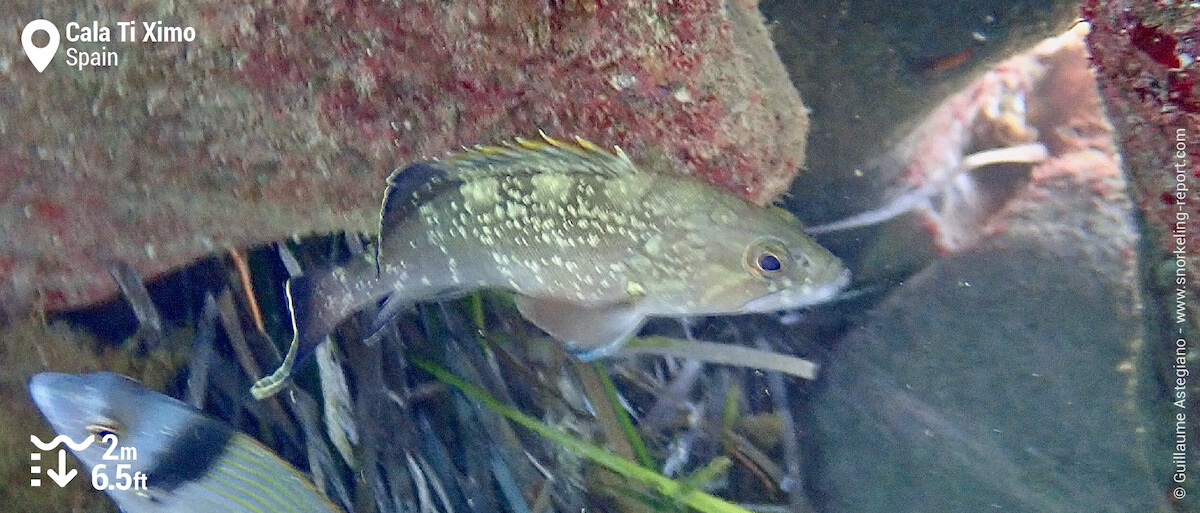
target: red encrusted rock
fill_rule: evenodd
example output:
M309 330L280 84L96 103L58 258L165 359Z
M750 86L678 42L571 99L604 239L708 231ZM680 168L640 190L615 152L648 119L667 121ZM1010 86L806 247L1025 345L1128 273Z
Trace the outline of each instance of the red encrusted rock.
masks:
M1144 259L1151 278L1149 301L1157 304L1156 315L1174 310L1176 256L1181 257L1189 277L1186 286L1188 298L1200 296L1200 206L1200 63L1200 11L1186 3L1145 0L1087 0L1082 11L1093 27L1087 41L1096 70L1099 88L1118 136L1124 167L1133 186L1132 192L1145 224L1148 251ZM1192 299L1187 318L1193 334L1200 329L1200 310ZM1185 244L1177 244L1176 229L1185 235ZM1157 335L1155 340L1167 340L1170 334Z
M299 234L373 230L383 179L397 165L469 144L494 142L543 130L552 135L580 135L602 145L619 145L646 167L704 177L761 204L784 192L804 158L807 114L778 61L757 10L741 3L710 1L657 3L486 1L372 3L296 1L272 2L185 2L162 7L154 3L115 1L89 7L23 1L0 8L14 42L25 24L36 18L49 19L63 32L68 22L109 26L114 40L103 44L62 41L56 60L40 75L14 44L0 49L0 265L0 314L20 315L33 305L54 309L83 305L116 292L103 263L123 259L148 278L225 247L259 244ZM118 21L155 22L194 28L198 37L191 43L119 42ZM78 70L65 63L65 49L101 51L118 53L119 66Z

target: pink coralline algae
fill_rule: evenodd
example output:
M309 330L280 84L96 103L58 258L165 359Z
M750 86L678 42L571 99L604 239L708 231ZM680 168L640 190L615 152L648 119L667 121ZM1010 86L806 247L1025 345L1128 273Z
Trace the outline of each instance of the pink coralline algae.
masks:
M1200 281L1194 277L1200 266L1200 92L1200 11L1192 3L1125 0L1087 0L1082 12L1093 27L1087 43L1097 72L1100 91L1117 132L1124 167L1132 185L1131 189L1146 228L1147 254L1143 258L1151 276L1148 288L1156 293L1158 312L1175 311L1175 304L1168 304L1178 289L1193 298L1200 294ZM1200 328L1199 313L1193 300L1187 318L1193 332ZM1177 283L1176 274L1184 272L1185 283Z
M43 17L62 29L70 22L111 26L113 42L62 42L65 49L118 52L119 65L78 70L64 63L63 54L39 74L14 44L0 48L0 276L0 318L24 315L32 308L61 309L109 298L117 291L105 269L108 262L126 261L148 279L210 253L313 233L373 230L384 177L397 165L469 145L537 134L581 136L603 145L619 145L644 167L704 177L758 203L768 203L784 191L804 161L807 114L776 56L759 12L741 2L661 1L656 3L489 1L371 3L287 0L278 2L189 2L170 5L116 0L88 9L27 1L5 4L0 12L14 39L27 22ZM118 23L156 21L195 29L193 42L134 43L115 40Z
M1101 92L1119 136L1126 168L1132 180L1140 208L1150 224L1166 231L1175 220L1176 164L1182 164L1185 185L1192 192L1183 211L1197 214L1197 179L1200 175L1200 66L1194 61L1200 54L1200 11L1182 4L1172 9L1153 2L1105 1L1091 0L1084 6L1084 14L1094 27L1087 41L1097 73ZM1194 236L1188 247L1188 254L1200 256L1200 244Z

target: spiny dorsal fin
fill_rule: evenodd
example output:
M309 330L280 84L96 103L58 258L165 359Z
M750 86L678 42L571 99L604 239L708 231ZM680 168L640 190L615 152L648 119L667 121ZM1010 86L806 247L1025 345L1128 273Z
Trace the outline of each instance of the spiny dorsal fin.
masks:
M567 174L584 174L612 177L639 171L627 155L618 146L611 152L583 138L575 137L573 143L552 138L539 130L540 140L518 138L500 145L478 145L450 154L443 158L417 162L396 170L388 179L380 216L381 229L400 221L415 212L420 205L446 191L471 180L490 177L529 176L546 173Z
M444 165L458 167L463 179L468 179L489 176L551 172L567 174L592 173L604 176L614 176L637 171L636 167L619 147L610 152L591 142L579 137L574 137L574 143L555 139L539 131L541 140L532 140L518 137L512 142L506 142L499 146L477 146L449 155L441 161Z

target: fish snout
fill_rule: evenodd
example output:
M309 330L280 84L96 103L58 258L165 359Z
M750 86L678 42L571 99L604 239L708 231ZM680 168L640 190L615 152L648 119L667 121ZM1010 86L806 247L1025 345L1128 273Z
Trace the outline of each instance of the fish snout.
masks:
M795 309L822 303L830 300L837 296L850 282L851 275L849 270L834 262L835 269L831 270L832 278L822 281L813 281L785 289L747 301L743 307L743 312L765 312Z

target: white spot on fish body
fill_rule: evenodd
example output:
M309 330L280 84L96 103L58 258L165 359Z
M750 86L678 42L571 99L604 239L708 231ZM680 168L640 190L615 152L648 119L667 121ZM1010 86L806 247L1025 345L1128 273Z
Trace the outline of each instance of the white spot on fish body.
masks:
M645 253L649 255L658 255L662 250L662 237L657 234L649 238L643 246Z
M437 211L429 204L425 204L418 207L418 212L427 223L436 224L437 220Z

